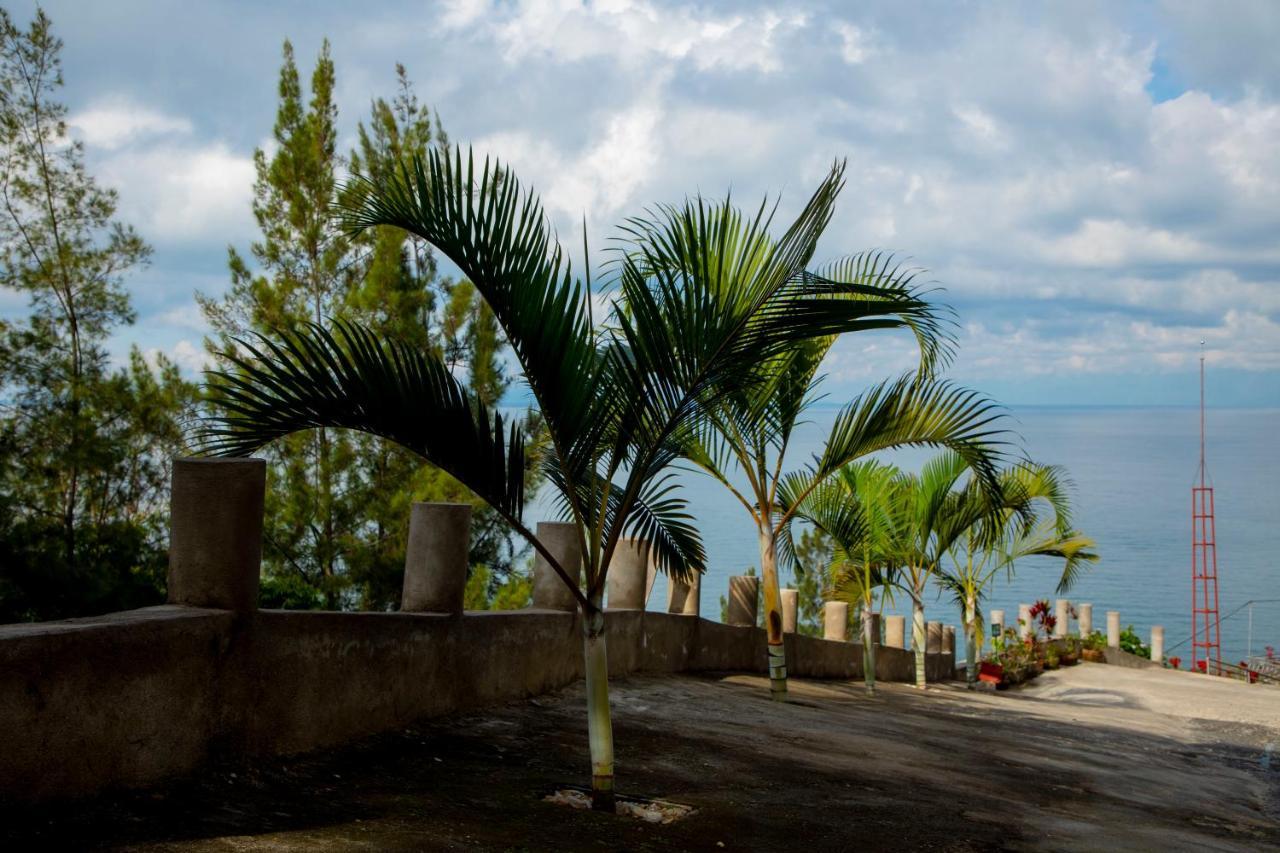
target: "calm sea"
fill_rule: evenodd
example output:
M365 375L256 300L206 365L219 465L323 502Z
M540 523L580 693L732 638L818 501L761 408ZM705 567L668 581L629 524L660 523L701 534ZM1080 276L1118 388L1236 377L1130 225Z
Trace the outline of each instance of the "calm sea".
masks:
M1147 642L1151 625L1165 626L1167 653L1189 658L1191 591L1191 488L1197 473L1199 413L1195 408L1045 408L1013 408L1010 421L1033 460L1066 466L1074 483L1074 514L1078 526L1097 541L1101 558L1066 597L1093 604L1095 628L1105 629L1105 611L1119 610L1123 626L1131 623ZM1234 662L1270 643L1280 649L1280 439L1280 409L1216 410L1208 412L1208 469L1215 488L1223 657ZM716 619L729 576L759 564L754 531L746 513L725 489L701 474L680 475L707 547L710 564L702 585L702 614ZM1059 568L1052 561L1028 560L1018 566L1013 582L998 581L984 608L1003 608L1015 620L1018 603L1053 597ZM817 452L835 414L833 409L811 411L788 457L795 467ZM925 608L929 618L959 625L959 612L950 599L932 595ZM917 467L932 454L928 451L904 451L887 457L902 467ZM649 608L662 609L666 600L666 582L659 578ZM531 519L549 518L546 495L528 509Z

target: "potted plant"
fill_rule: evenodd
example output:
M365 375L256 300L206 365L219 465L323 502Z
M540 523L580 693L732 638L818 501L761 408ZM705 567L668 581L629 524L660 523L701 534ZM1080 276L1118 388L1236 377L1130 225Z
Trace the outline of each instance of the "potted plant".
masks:
M1055 670L1059 668L1060 664L1060 654L1055 644L1049 644L1046 649L1044 659L1046 668L1050 670Z
M1064 641L1064 647L1059 658L1062 666L1071 666L1075 665L1079 662L1080 644L1080 639L1078 635L1073 632L1067 635Z
M1171 656L1165 660L1168 666L1173 669L1180 669L1181 658L1178 656Z
M1005 675L1005 667L995 656L989 656L980 662L978 678L981 682L999 685L1004 681Z
M1082 640L1082 649L1081 656L1084 661L1103 663L1105 659L1106 637L1099 631L1094 631L1086 638Z

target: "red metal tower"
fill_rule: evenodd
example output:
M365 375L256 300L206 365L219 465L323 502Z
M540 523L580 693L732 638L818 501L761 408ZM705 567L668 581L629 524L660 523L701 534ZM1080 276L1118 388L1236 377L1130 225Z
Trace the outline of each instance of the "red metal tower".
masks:
M1213 489L1208 480L1205 458L1205 360L1202 340L1200 362L1200 460L1197 485L1192 486L1192 666L1195 670L1203 665L1206 672L1220 674L1221 662L1214 498Z

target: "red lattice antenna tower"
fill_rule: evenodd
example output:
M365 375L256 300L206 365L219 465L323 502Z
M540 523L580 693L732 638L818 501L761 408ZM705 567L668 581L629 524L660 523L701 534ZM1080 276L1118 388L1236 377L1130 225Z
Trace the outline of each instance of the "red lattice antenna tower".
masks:
M1209 483L1205 459L1205 368L1204 345L1202 340L1200 360L1200 458L1197 484L1192 486L1192 628L1192 668L1197 669L1203 665L1206 672L1220 673L1221 661L1214 497L1213 487Z

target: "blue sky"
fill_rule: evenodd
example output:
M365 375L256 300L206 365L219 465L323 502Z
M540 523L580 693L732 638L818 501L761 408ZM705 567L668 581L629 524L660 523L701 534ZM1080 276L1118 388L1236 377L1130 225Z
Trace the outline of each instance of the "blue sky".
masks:
M1198 342L1206 341L1212 401L1222 405L1280 406L1280 50L1280 4L1269 2L1091 4L879 3L677 4L646 0L592 2L182 3L117 1L44 3L62 39L71 131L85 143L93 172L121 193L121 214L156 246L152 265L128 280L140 319L112 343L118 353L136 343L198 370L204 326L191 294L226 287L226 246L246 247L255 236L250 210L253 151L270 136L281 41L291 38L306 73L326 35L332 40L346 150L373 96L392 94L395 62L405 62L423 100L437 108L451 138L504 158L540 191L566 245L580 247L583 218L595 247L604 245L614 223L654 202L730 189L744 202L781 191L783 214L795 210L835 157L848 157L848 182L818 260L869 248L890 249L925 269L959 313L959 354L950 375L1012 404L1194 404ZM884 334L841 340L827 364L829 395L841 399L912 362L908 340ZM0 312L21 311L17 296L0 292ZM31 17L32 4L7 4L20 21Z

